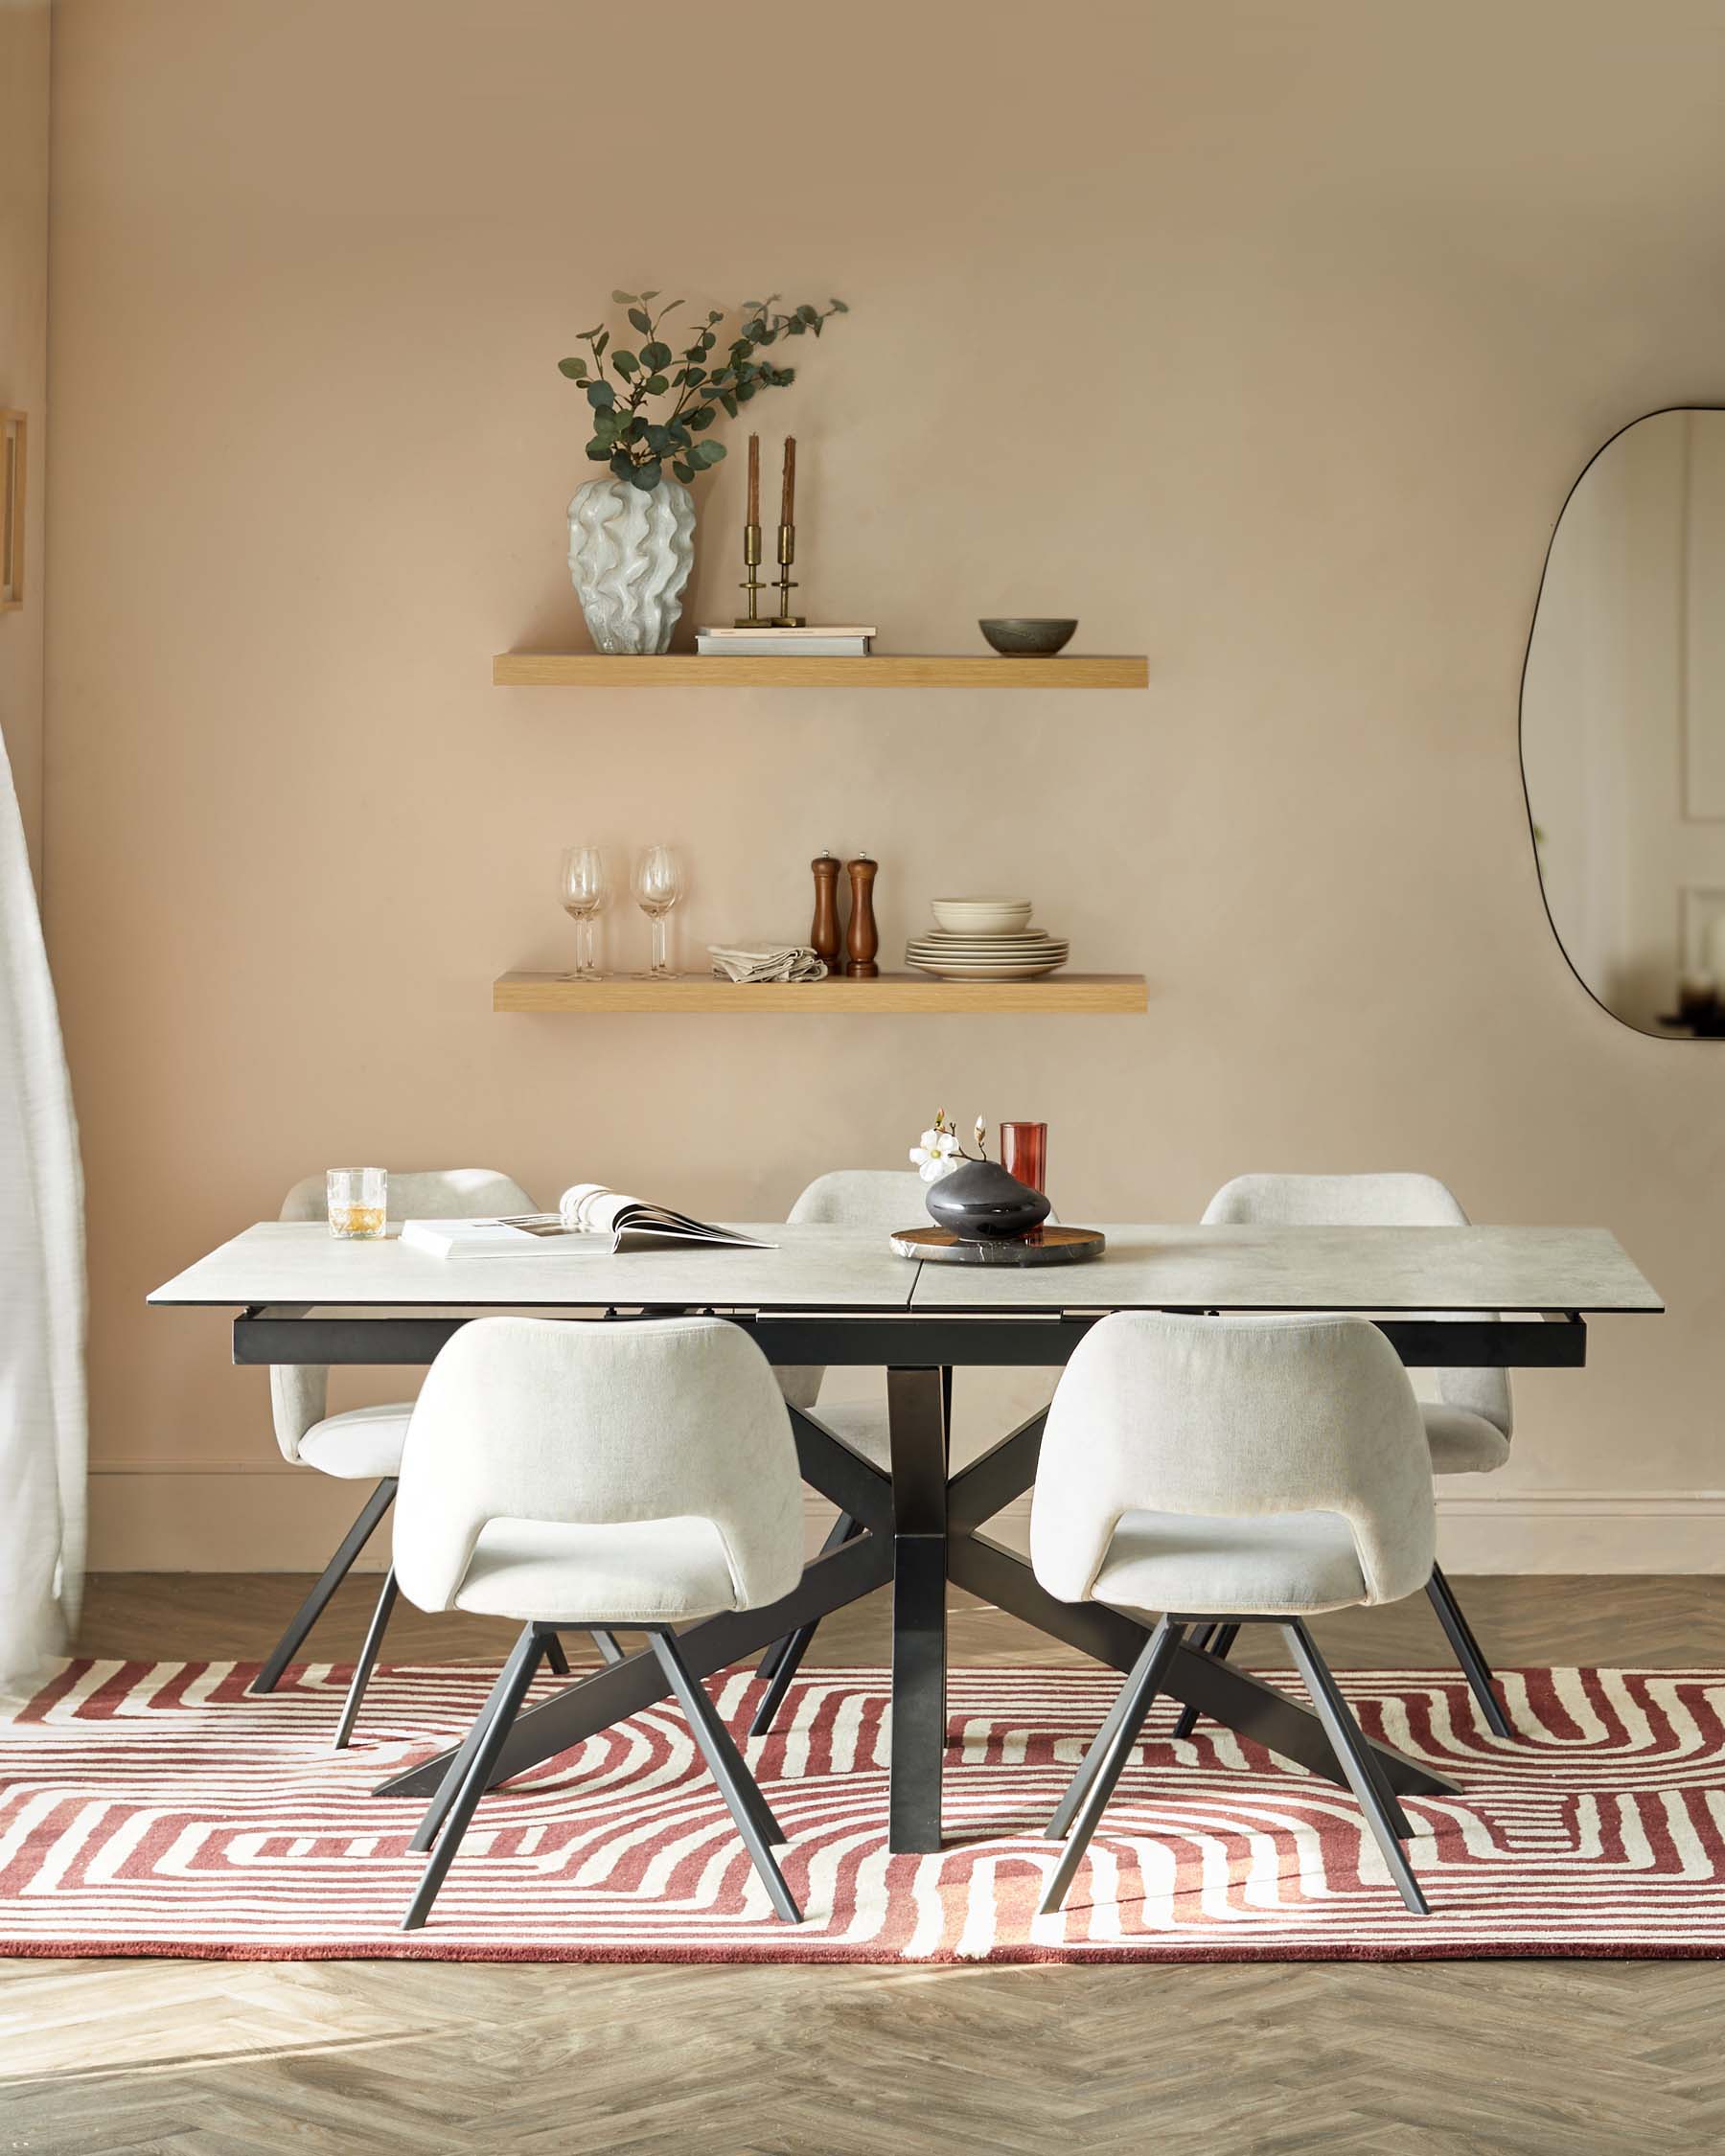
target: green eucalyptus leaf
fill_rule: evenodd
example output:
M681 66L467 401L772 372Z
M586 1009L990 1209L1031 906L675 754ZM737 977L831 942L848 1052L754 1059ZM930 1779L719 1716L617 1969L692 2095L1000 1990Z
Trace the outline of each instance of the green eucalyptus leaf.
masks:
M646 394L656 396L666 394L670 385L667 378L661 374L655 374L647 379L644 386Z
M703 402L689 409L684 415L683 423L687 427L698 431L705 428L711 424L714 417L714 405L709 402Z
M740 402L746 402L751 400L755 392L754 384L750 382L742 383L737 392L737 398Z
M572 379L581 380L585 378L586 374L586 361L578 357L565 357L558 362L560 373Z
M658 296L657 289L645 290L638 296L644 301L651 301Z
M620 450L610 458L610 469L613 476L622 481L629 481L632 479L635 468L631 458Z
M592 347L595 359L603 356L610 342L610 331L602 330L593 341Z
M661 467L656 459L635 467L630 474L631 483L641 492L651 492L658 485L661 474Z
M611 364L615 372L626 377L635 372L640 364L635 354L626 349L621 349L611 354Z
M692 437L687 426L679 421L667 425L665 431L669 442L673 447L686 449L691 445Z
M690 466L680 460L674 463L673 469L676 477L685 485L689 484L695 476L695 472Z
M651 319L645 310L639 308L631 308L628 316L630 323L644 336L650 335L652 329Z
M848 313L849 310L846 304L840 299L832 298L829 303L829 312L837 314L843 314Z
M615 393L610 384L600 379L586 384L586 394L590 404L596 409L611 406L615 401Z
M804 303L795 310L795 317L805 322L813 322L816 317L816 310L811 305Z
M667 303L666 307L660 310L660 321L671 312L675 310L682 305L683 301L679 298Z
M726 447L722 441L711 439L698 446L702 453L705 465L710 466L724 459L726 452Z
M797 317L790 320L787 326L787 333L796 335L804 333L808 324L801 318Z
M611 297L614 304L626 305L636 301L640 295L620 290L612 290Z
M662 370L670 361L673 356L670 346L655 339L642 347L640 356L643 365L656 372Z
M726 391L722 396L720 401L727 414L734 419L738 415L739 394Z
M603 462L608 460L611 452L610 441L596 434L586 444L586 453L591 460Z

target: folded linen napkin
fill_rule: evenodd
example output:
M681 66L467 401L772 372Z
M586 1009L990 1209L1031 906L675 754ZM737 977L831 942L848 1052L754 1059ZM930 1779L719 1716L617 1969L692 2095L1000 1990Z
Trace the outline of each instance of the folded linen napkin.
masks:
M827 967L810 946L785 945L763 940L733 947L709 946L715 975L741 984L815 981L826 976Z

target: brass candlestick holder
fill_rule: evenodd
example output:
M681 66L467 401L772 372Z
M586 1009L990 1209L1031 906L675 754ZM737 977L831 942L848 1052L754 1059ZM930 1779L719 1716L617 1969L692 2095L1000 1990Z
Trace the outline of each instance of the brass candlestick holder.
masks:
M745 562L748 574L740 587L747 591L748 610L747 616L734 617L734 626L740 629L764 627L758 611L759 594L769 586L756 573L762 562L762 526L757 522L749 522L745 525Z
M777 628L798 628L806 626L806 617L792 613L790 594L797 585L789 574L795 558L795 526L792 523L782 521L778 528L777 552L780 573L777 580L779 591L779 612L770 618L770 626Z

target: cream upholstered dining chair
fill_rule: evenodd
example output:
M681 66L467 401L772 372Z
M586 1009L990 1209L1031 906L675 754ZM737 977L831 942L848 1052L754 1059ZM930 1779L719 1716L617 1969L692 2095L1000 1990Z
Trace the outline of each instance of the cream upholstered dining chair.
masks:
M899 1228L926 1223L928 1187L914 1170L839 1170L820 1175L804 1189L787 1216L789 1225L812 1224L872 1229L885 1236ZM888 1467L890 1455L886 1401L883 1385L876 1396L861 1401L833 1401L819 1408L820 1422L850 1448L881 1469ZM749 1728L751 1737L767 1734L818 1627L810 1622L768 1648L756 1672L768 1685ZM816 1408L826 1372L823 1366L784 1366L775 1371L787 1402L809 1412ZM824 1555L861 1531L856 1522L840 1512L823 1546Z
M773 1602L794 1590L802 1572L801 1481L786 1407L764 1356L740 1329L712 1318L580 1323L501 1316L469 1323L438 1354L413 1411L401 1470L395 1555L402 1591L418 1607L512 1617L524 1627L490 1698L450 1765L411 1846L433 1850L402 1928L423 1925L491 1776L538 1663L561 1627L644 1630L775 1910L790 1922L800 1916L770 1850L787 1840L706 1693L680 1655L673 1626Z
M1432 1176L1406 1172L1332 1175L1256 1174L1238 1177L1219 1190L1202 1216L1207 1225L1466 1227L1469 1217L1447 1186ZM1492 1472L1507 1461L1513 1426L1510 1384L1504 1368L1438 1369L1414 1374L1435 1475ZM1435 1562L1425 1590L1489 1730L1499 1737L1512 1734L1494 1688L1493 1673L1442 1571ZM1226 1631L1197 1643L1226 1656L1234 1635ZM1182 1717L1180 1734L1188 1734L1194 1716Z
M1154 1631L1048 1827L1067 1845L1041 1904L1045 1914L1059 1910L1187 1626L1264 1617L1279 1623L1332 1749L1407 1908L1427 1913L1402 1846L1412 1828L1304 1622L1322 1611L1396 1601L1424 1586L1434 1561L1436 1524L1427 1441L1409 1378L1385 1336L1363 1317L1198 1317L1119 1312L1096 1323L1072 1354L1049 1411L1032 1504L1030 1552L1038 1583L1066 1602L1099 1601L1153 1621Z
M283 1365L270 1368L271 1404L277 1443L285 1458L336 1478L374 1484L356 1519L250 1688L255 1693L272 1692L335 1590L354 1564L394 1500L402 1452L413 1403L408 1401L327 1414L329 1368L321 1365ZM389 1218L481 1218L533 1211L532 1200L511 1178L489 1169L388 1172L387 1194ZM398 1593L393 1570L386 1573L334 1740L338 1748L348 1743ZM285 1199L279 1217L287 1223L327 1220L326 1180L320 1175L297 1181Z

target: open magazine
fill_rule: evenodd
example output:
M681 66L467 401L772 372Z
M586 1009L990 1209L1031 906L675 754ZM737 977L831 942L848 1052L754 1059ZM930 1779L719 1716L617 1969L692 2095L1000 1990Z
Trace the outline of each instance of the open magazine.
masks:
M645 1202L594 1183L577 1184L564 1194L558 1212L466 1220L408 1220L402 1225L402 1243L440 1257L501 1255L520 1255L537 1249L570 1254L588 1251L608 1254L632 1247L644 1248L670 1243L718 1247L762 1249L775 1247L733 1230L705 1224L662 1205Z

